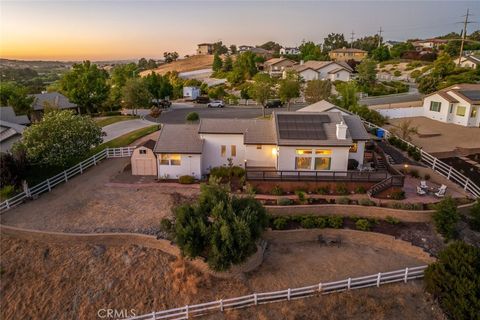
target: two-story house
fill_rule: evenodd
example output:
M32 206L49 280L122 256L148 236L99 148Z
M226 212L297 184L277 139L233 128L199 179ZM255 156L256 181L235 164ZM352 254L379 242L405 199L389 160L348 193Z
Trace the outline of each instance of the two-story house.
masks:
M334 61L349 61L347 60L362 61L367 56L368 52L366 51L354 48L350 48L342 47L344 48L335 49L330 51L329 53L329 57Z
M264 62L263 67L263 71L267 73L271 76L280 77L283 75L284 70L285 70L292 67L297 63L295 61L285 58L273 58Z

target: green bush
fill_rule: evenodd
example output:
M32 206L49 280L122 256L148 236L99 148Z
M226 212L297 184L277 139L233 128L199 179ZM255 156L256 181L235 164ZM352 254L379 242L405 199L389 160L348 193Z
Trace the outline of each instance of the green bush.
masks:
M277 185L273 187L270 193L273 195L280 196L284 194L284 192L282 188L279 186Z
M191 112L187 114L185 119L186 119L187 122L194 122L199 120L200 118L198 113L196 112Z
M401 72L399 70L395 70L397 71L394 71L393 75L397 77L401 76Z
M294 202L291 199L287 198L278 198L277 201L277 205L284 206L290 205Z
M274 219L273 223L274 229L278 230L282 230L286 228L288 220L284 217L278 217Z
M358 202L359 205L366 206L374 206L376 205L375 201L374 201L370 199L359 199Z
M400 223L400 220L396 218L389 216L387 216L385 220L387 222L393 225L396 225Z
M457 207L454 199L450 197L446 197L440 202L435 206L435 211L433 215L433 220L437 231L444 236L446 240L449 240L455 238L457 233L456 225L460 218L459 214L457 211Z
M342 205L348 204L350 203L350 199L347 197L341 197L335 200L336 205L337 204L344 204Z
M316 219L316 217L308 216L303 218L300 224L301 224L302 228L310 229L312 228L316 228L317 224Z
M405 199L405 193L402 189L401 191L395 191L391 193L391 198L395 200L401 200Z
M160 230L168 234L169 236L173 234L174 232L174 225L171 220L167 218L162 218L160 224Z
M343 226L343 217L341 216L331 216L327 218L328 222L328 226L331 228L339 229L340 228Z
M336 189L336 193L340 195L344 195L348 194L348 190L346 185L343 183L339 184L337 184Z
M470 215L469 224L472 229L478 231L480 231L480 200L477 199L476 203L474 204L470 210Z
M411 72L410 75L411 78L416 79L422 75L422 72L419 70L415 70Z
M366 192L366 188L363 186L357 186L359 187L355 188L355 193L360 194L365 194Z
M462 242L454 242L444 249L439 255L438 260L430 265L425 271L424 281L426 290L432 294L439 302L442 309L449 319L480 319L480 249Z
M300 203L303 204L307 202L306 193L302 190L295 190L295 194L296 194Z
M315 220L315 224L317 228L326 228L328 225L328 219L325 217L316 217Z
M371 229L371 225L369 221L366 219L358 219L355 224L357 230L365 231L369 231Z
M426 181L430 180L431 177L430 174L429 175L428 173L424 175L423 179Z
M191 184L195 183L195 178L193 176L187 175L182 175L184 176L180 176L179 179L178 178L180 184Z
M7 185L0 189L0 198L2 201L7 199L14 195L15 187L11 185Z
M330 187L328 186L324 186L320 187L316 189L316 193L322 195L330 194Z

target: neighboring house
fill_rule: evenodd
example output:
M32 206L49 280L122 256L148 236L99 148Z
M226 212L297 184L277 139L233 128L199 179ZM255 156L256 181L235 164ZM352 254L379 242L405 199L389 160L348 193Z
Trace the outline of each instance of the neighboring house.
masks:
M178 178L183 175L190 175L199 178L207 174L211 168L231 164L244 167L248 170L263 169L281 170L286 175L295 175L297 171L316 171L330 175L332 171L347 171L349 159L355 159L362 165L364 157L365 143L371 138L366 131L360 118L354 115L344 115L339 112L274 112L271 120L251 119L201 119L200 124L164 124L154 149L157 158L159 178Z
M390 50L391 49L392 49L394 45L400 44L402 42L396 41L387 41L384 43L382 44Z
M282 47L279 52L281 56L282 55L296 55L300 54L300 52L299 48L295 47Z
M480 127L480 117L479 113L480 103L480 84L457 84L438 91L424 97L423 102L423 106L424 116L435 120L447 123L452 123L469 127Z
M343 47L343 48L330 51L329 54L330 58L334 61L347 61L349 60L360 61L364 59L367 55L369 53L366 51L354 48L349 48Z
M442 45L446 45L448 42L448 40L438 39L427 39L425 40L421 40L413 41L412 44L415 48L416 51L429 51L438 50Z
M237 52L239 53L243 53L252 49L253 48L254 48L253 46L245 45L241 45L237 48Z
M333 81L337 80L346 81L350 81L353 70L347 63L342 61L338 62L332 61L306 61L308 62L298 64L291 67L294 70L306 81L315 80L329 80Z
M267 73L271 76L277 76L279 77L283 75L284 70L285 70L292 67L297 63L295 61L285 58L274 58L267 60L264 64L263 71Z
M325 100L322 100L317 102L303 108L297 110L297 112L339 112L343 115L353 115L352 113L347 110L333 104Z
M469 56L462 57L460 60L460 66L466 68L470 68L474 69L479 68L480 62L480 56L468 55ZM458 59L455 61L458 62Z
M213 44L209 43L202 43L197 45L197 55L209 55L213 54Z
M423 116L423 95L418 93L401 93L399 94L395 94L379 96L368 97L360 99L359 102L362 105L366 105L369 109L377 111L383 116L391 118L401 118L410 117Z
M185 86L187 87L183 87L183 97L189 99L195 99L201 95L201 90L199 87L191 86Z
M30 121L26 115L17 116L14 111L12 107L0 107L0 152L9 152L13 144L21 139L23 132L26 127L25 125L30 124Z
M67 97L60 93L56 92L46 92L48 93L35 94L31 95L34 99L32 107L33 107L33 111L32 118L35 120L39 120L43 115L45 108L60 109L67 109L74 110L79 113L80 113L79 107L75 104L70 102Z

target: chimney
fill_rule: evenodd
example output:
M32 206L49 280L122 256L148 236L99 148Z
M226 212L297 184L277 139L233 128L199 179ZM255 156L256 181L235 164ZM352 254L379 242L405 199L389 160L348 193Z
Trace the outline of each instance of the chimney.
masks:
M300 60L300 65L303 65L304 64L304 60Z
M346 138L347 131L348 127L342 120L340 123L336 124L336 135L337 139L341 140L345 140Z

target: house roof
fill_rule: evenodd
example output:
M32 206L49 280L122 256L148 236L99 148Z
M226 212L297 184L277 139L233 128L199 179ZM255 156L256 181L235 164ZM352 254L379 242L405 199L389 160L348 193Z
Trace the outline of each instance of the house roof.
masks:
M409 102L422 101L423 95L418 93L414 94L410 93L401 93L399 94L395 94L379 96L369 97L364 98L359 101L360 104L368 106L382 105L389 104Z
M296 62L286 58L273 58L264 62L264 65L269 66L271 66L279 63L284 61L288 61L292 63L292 66Z
M370 135L365 128L365 127L361 119L358 115L343 115L343 117L350 133L352 139L355 140L370 140L371 136Z
M342 68L350 72L353 72L353 70L348 64L344 62L326 61L317 61L311 60L301 64L295 65L294 64L293 69L298 72L301 72L307 69L311 69L317 71L329 65L334 64L338 65L340 67L336 69L341 69ZM339 70L336 72L341 71Z
M10 122L2 120L0 120L0 142L1 142L5 141L14 136L18 135L22 135L23 132L26 127L25 126Z
M16 115L15 112L12 107L0 107L0 119L3 121L21 125L30 124L30 121L27 115Z
M343 112L348 114L352 114L349 111L335 105L325 100L322 100L305 107L298 110L296 111L299 112L326 112L334 110Z
M330 51L330 53L366 53L368 52L360 49L352 48L338 48L340 49L335 49Z
M480 65L480 58L479 56L469 55L470 56L466 56L465 59L476 64L476 65Z
M198 133L199 124L164 124L161 130L157 141L153 149L155 153L167 153L190 154L201 154L203 149L203 142Z
M33 108L35 110L43 110L46 106L50 106L55 107L61 109L69 109L78 107L76 104L70 102L67 97L60 93L56 92L51 92L49 93L33 94L32 96L34 97Z
M268 120L256 119L211 119L205 118L200 120L200 124L198 132L200 134L244 134L244 144L276 144L276 138L274 125L273 121Z
M426 97L437 94L443 98L450 102L455 103L459 102L455 95L463 99L472 104L480 104L480 84L469 84L466 83L462 84L456 84L440 90L425 96Z

